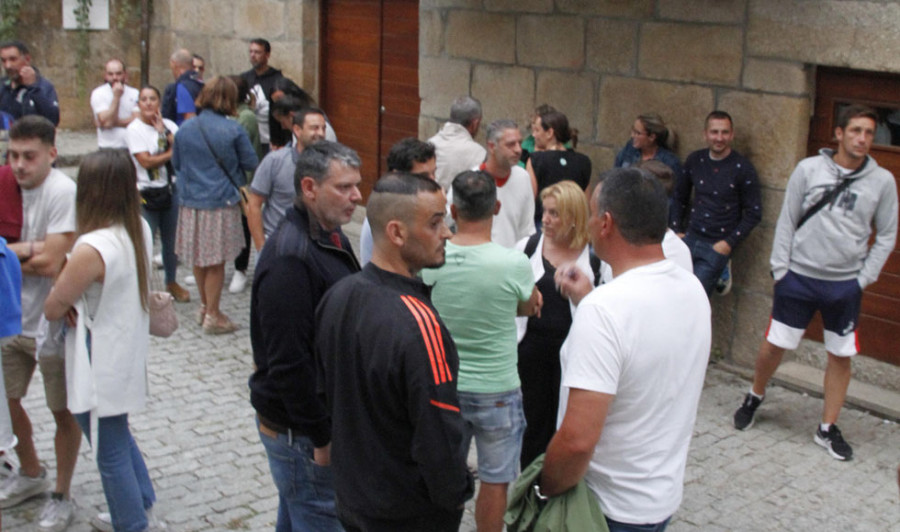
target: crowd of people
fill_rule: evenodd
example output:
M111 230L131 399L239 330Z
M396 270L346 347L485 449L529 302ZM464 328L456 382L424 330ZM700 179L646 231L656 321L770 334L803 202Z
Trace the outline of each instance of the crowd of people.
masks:
M531 463L541 468L526 491L536 508L546 508L581 486L594 497L569 501L571 512L602 509L601 524L614 531L663 530L679 507L687 455L711 345L710 294L730 290L730 258L761 219L760 183L752 163L732 147L736 129L729 113L715 109L704 119L705 146L681 161L674 151L675 135L656 112L638 115L612 169L595 172L565 114L545 103L533 111L528 138L513 119L493 120L479 144L483 112L479 101L467 95L452 102L447 123L428 141L407 137L393 146L368 202L358 256L343 230L361 201L360 157L340 142L326 115L308 94L268 63L272 46L262 38L249 42L250 71L206 79L203 57L178 49L169 60L174 82L163 89L128 86L126 64L111 58L91 99L100 150L83 159L76 183L53 167L59 108L52 85L33 68L24 43L0 43L0 54L7 76L0 88L0 110L10 117L9 165L0 169L0 283L3 377L9 410L0 409L0 509L46 492L51 484L35 450L30 422L21 402L38 365L56 425L57 482L38 519L39 530L66 530L77 511L69 490L83 432L94 448L109 511L91 518L97 530L163 530L166 524L155 515L153 484L127 418L145 405L154 238L159 233L164 288L177 303L190 303L190 292L177 281L178 264L189 266L200 297L195 321L205 334L232 334L238 326L220 310L227 262L235 261L229 292L241 293L248 282L251 248L257 252L250 296L250 336L254 366L248 393L279 499L276 530L456 530L478 478L475 518L479 531L503 531L511 487ZM876 279L897 239L897 193L892 176L869 156L877 117L869 108L853 105L844 108L835 128L837 149L801 161L790 179L771 254L775 293L770 327L760 349L753 385L733 418L736 429L748 430L785 349L795 349L814 311L822 311L826 332L825 412L813 439L837 459L848 460L853 452L835 424L846 394L862 289ZM474 440L478 469L470 471L465 459Z

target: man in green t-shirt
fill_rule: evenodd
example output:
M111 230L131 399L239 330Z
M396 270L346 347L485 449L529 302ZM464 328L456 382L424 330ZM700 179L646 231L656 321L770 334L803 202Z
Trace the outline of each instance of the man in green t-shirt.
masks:
M479 530L502 531L508 484L518 476L518 463L525 424L517 365L517 339L515 321L516 315L529 316L539 313L542 303L528 259L523 253L491 242L492 217L502 208L496 197L496 184L491 176L479 171L468 171L457 176L452 182L453 200L451 213L459 229L446 245L446 263L438 269L422 270L423 281L433 286L432 300L450 331L459 353L460 363L458 386L461 412L466 425L468 443L474 435L477 447L480 488L476 503L476 523Z

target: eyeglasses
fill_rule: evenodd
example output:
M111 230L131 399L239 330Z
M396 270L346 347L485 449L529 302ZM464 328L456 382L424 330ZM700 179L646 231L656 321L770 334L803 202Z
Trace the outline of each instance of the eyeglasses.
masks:
M633 128L631 130L631 135L634 136L642 136L646 135L646 132L643 132Z

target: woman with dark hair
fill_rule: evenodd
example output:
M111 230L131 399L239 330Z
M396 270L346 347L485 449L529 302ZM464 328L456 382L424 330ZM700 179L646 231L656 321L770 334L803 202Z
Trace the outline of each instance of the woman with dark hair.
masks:
M272 97L271 112L274 119L287 131L292 131L293 116L298 111L305 108L316 108L318 103L305 91L288 78L281 78L275 82ZM337 143L337 136L326 115L326 125L325 140ZM295 141L291 135L289 144L293 147Z
M139 114L138 119L131 121L126 129L127 150L131 153L137 176L137 186L142 196L147 193L149 200L142 199L142 214L150 226L152 236L159 230L161 243L166 289L179 302L187 302L191 300L188 291L179 285L176 278L177 260L175 245L178 222L178 199L177 188L173 184L176 179L171 163L172 147L178 127L175 123L162 117L160 111L160 93L156 87L146 86L141 89L138 102ZM168 205L156 203L152 200L153 194L164 189L171 190Z
M554 278L556 270L563 264L574 263L596 284L599 274L600 262L595 257L593 265L588 250L588 200L579 184L567 180L549 186L541 192L540 197L543 207L543 218L542 230L519 242L516 247L529 257L537 288L542 293L543 305L539 316L517 318L518 338L518 371L520 376L524 411L527 424L523 439L520 462L523 469L545 450L555 432L560 388L561 371L559 353L571 325L575 307L557 290Z
M67 261L45 302L44 311L48 320L57 320L67 315L71 326L66 335L68 405L88 439L94 446L103 489L110 512L94 518L100 528L109 527L118 531L158 530L164 528L152 515L155 494L143 457L130 432L127 415L145 408L147 392L147 358L149 346L148 280L152 240L149 225L142 219L134 165L125 150L104 150L87 155L79 168L76 198L76 223L79 236Z
M614 166L618 168L633 166L642 161L651 160L658 160L670 167L677 177L681 175L682 171L681 165L677 155L671 151L671 147L674 143L674 136L668 128L660 115L653 113L648 113L637 116L631 131L631 138L617 155Z
M225 262L236 258L245 244L241 224L240 187L246 184L245 172L254 170L258 163L258 158L243 127L231 118L237 113L237 86L228 77L215 77L206 83L197 100L197 106L204 111L196 117L184 123L176 135L172 161L179 178L178 183L181 205L176 250L183 261L192 265L201 298L197 319L206 334L220 334L233 332L238 327L218 308L225 277Z
M532 135L534 139L536 151L532 153L526 165L526 169L529 173L536 198L534 219L536 228L540 231L543 209L538 194L547 187L565 180L572 181L585 190L589 184L593 165L588 157L564 146L571 140L571 132L566 115L556 110L544 110L532 123Z

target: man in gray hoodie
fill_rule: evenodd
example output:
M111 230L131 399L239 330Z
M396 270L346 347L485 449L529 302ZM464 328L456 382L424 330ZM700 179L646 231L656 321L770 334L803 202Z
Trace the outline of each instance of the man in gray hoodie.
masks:
M814 313L818 310L822 316L825 330L824 341L828 356L824 382L824 412L814 440L838 460L852 459L852 449L845 441L835 423L842 407L851 375L851 357L858 352L857 329L863 288L875 281L895 245L898 222L898 199L894 176L868 155L874 138L877 116L871 108L851 104L840 113L835 132L838 150L821 149L819 155L801 160L790 178L776 228L771 258L772 276L776 280L770 324L758 354L752 387L734 416L734 426L742 431L753 424L755 412L763 399L766 385L778 366L786 349L796 349ZM873 224L877 233L874 243L868 246Z

